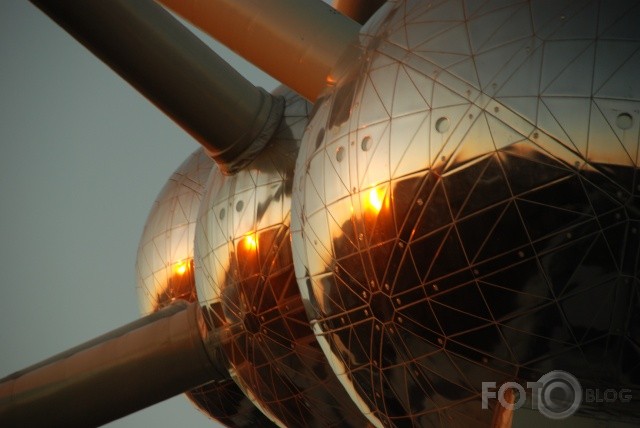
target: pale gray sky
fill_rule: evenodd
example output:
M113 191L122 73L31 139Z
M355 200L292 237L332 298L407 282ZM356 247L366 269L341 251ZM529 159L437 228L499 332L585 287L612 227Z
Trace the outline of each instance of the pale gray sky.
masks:
M135 288L134 264L138 241L148 212L158 192L174 170L198 146L192 139L120 78L26 0L1 0L0 6L0 249L0 378L133 320L139 316ZM217 426L201 415L184 397L178 397L108 425L112 427L206 427ZM255 83L270 90L276 83L235 59L232 64ZM228 53L217 46L216 51L224 56Z

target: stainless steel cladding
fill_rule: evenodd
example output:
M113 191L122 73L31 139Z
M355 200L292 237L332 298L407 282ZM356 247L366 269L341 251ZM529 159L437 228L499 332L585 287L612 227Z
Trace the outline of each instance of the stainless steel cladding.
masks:
M195 283L193 269L194 240L197 215L207 179L212 169L217 167L203 149L198 149L189 156L171 176L158 195L148 215L138 248L136 264L136 281L142 315L146 315L166 306L176 300L196 301Z
M365 426L367 421L343 389L323 353L309 324L294 275L289 229L293 171L302 134L307 123L310 106L305 100L289 91L280 90L286 97L284 119L274 137L258 159L234 176L226 176L214 171L210 177L196 230L196 284L201 304L209 314L211 324L219 327L224 351L230 363L232 375L246 394L278 425L293 427Z
M623 388L640 391L640 278L640 174L638 170L640 115L640 32L637 2L521 2L409 1L388 2L365 26L359 37L363 54L360 61L318 100L303 140L294 180L292 225L295 273L316 334L346 389L384 424L400 426L489 426L492 410L481 410L481 382L534 381L552 369L565 370L576 376L584 387ZM612 419L639 418L638 399L630 403L584 403L578 411Z
M191 302L197 301L194 271L194 241L197 217L207 180L212 170L218 170L217 166L201 147L190 155L171 176L158 195L149 213L139 245L136 265L137 279L137 287L141 311L145 315L158 311L180 300ZM229 374L219 377L204 385L188 391L187 396L199 409L211 417L230 427L272 426L271 422L264 416L240 390ZM225 357L218 360L223 367L228 368Z

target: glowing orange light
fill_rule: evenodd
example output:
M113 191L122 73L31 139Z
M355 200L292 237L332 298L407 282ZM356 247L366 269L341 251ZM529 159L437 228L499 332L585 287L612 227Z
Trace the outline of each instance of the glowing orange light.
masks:
M250 250L255 250L257 247L257 242L255 238L255 235L251 234L253 235L247 235L244 239L244 243L245 249Z
M174 272L178 275L183 275L186 273L188 266L188 262L186 261L180 261L175 264L173 268Z
M384 194L381 190L374 187L369 192L369 196L368 201L369 205L376 213L381 210L384 198Z

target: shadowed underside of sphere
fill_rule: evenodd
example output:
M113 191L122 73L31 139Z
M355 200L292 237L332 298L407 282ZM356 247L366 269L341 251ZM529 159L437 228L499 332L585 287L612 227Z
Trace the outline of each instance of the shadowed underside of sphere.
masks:
M262 427L266 428L275 426L262 412L259 408L255 406L252 400L243 393L233 379L212 382L187 392L186 395L196 406L203 413L215 419L227 427L233 428L248 427Z
M492 410L480 410L481 382L534 381L553 369L572 372L586 388L627 388L640 393L640 190L639 157L640 87L635 76L640 68L640 35L637 3L573 2L518 2L400 1L386 4L362 31L363 58L318 102L303 139L294 182L292 229L295 272L316 333L326 341L327 358L339 361L345 372L340 378L346 389L389 426L487 426L493 418ZM584 404L579 411L620 420L638 418L638 399L630 403Z
M146 315L157 311L178 300L197 301L194 272L194 237L196 220L208 176L213 169L217 170L215 163L208 157L203 149L198 149L187 158L172 175L158 195L148 216L139 246L136 265L138 294L142 313ZM231 378L217 380L188 392L187 397L204 413L230 427L274 426L271 422L263 415L241 391Z

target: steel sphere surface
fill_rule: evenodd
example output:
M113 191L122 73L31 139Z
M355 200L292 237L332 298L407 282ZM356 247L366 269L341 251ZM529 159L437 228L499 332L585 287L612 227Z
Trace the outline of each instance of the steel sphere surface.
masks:
M388 1L360 32L361 55L318 100L302 142L294 179L291 226L295 273L314 329L346 390L361 400L361 407L389 426L489 426L495 407L481 410L481 382L534 381L553 369L574 374L585 387L640 389L640 174L638 170L640 115L640 35L638 2L558 1L479 2L451 0L433 1ZM638 400L628 403L586 403L578 412L614 419L638 419Z
M142 315L150 314L178 299L192 302L196 300L193 264L195 224L207 178L215 165L203 149L197 149L176 170L159 193L149 213L139 244L136 265L136 281Z
M209 310L210 324L221 328L221 342L230 364L230 372L243 390L276 424L283 426L335 427L339 426L366 427L367 421L341 386L325 357L310 327L294 275L289 232L291 189L294 167L301 137L307 123L310 106L304 99L285 89L279 89L275 94L284 96L286 101L283 120L271 141L258 158L245 169L232 176L226 176L216 171L210 176L197 225L196 244L196 284L201 305Z
M216 164L202 148L195 151L176 169L158 195L149 213L139 244L136 266L138 295L142 313L146 315L157 311L178 300L192 302L197 301L194 272L194 240L197 216L208 178L212 170L218 170ZM215 380L205 385L187 392L187 397L204 413L229 427L237 428L259 426L274 426L240 390L231 378Z

